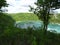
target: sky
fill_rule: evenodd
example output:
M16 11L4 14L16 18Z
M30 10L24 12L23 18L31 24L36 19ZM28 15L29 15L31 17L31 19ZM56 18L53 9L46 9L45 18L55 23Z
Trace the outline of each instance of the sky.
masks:
M6 0L9 5L9 6L5 8L8 10L8 13L12 13L25 12L29 12L30 8L29 5L33 6L34 7L35 7L34 2L36 2L36 0Z
M9 6L5 8L8 10L8 13L14 13L25 12L29 12L30 9L29 6L30 5L34 7L35 7L34 2L38 1L36 0L6 0L9 5ZM55 11L59 12L57 13L60 13L60 9Z

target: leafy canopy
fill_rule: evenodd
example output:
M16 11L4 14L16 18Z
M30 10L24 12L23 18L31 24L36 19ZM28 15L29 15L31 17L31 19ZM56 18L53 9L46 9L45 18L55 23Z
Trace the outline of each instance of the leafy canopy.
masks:
M49 4L50 8L54 8L55 6L55 9L60 8L60 0L37 0L37 5L43 5L48 6Z
M30 6L31 10L29 11L33 11L38 17L40 19L43 21L43 29L46 30L47 30L47 27L49 23L50 15L51 14L50 11L51 10L59 9L60 7L60 0L37 0L37 2L35 3L37 7L35 8L34 8Z
M6 0L0 0L0 12L2 7L7 7L8 5L6 2Z

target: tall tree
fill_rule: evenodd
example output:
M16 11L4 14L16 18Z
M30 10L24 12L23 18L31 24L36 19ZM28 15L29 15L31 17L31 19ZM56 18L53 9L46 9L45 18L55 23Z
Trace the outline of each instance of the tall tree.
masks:
M6 0L0 0L0 13L2 11L1 8L3 7L7 7L8 5L6 2Z
M59 9L60 7L60 0L37 0L37 2L35 3L37 7L35 8L34 8L30 6L31 10L29 11L33 11L39 18L40 19L43 21L43 29L46 34L47 30L47 27L49 23L50 15L51 15L50 10L52 10Z

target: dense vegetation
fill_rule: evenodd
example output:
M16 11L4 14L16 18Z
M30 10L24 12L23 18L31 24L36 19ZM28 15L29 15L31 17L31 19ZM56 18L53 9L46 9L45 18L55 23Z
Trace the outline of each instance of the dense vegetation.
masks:
M7 29L12 28L14 25L15 21L13 20L14 19L9 16L5 14L1 13L0 14L0 33Z
M14 23L15 23L15 21L28 21L28 20L34 20L36 21L39 20L38 17L35 14L29 13L28 14L27 13L18 13L18 14L3 14L1 9L2 7L5 7L9 4L6 3L6 0L0 0L0 45L60 45L60 34L55 32L46 31L46 33L44 33L45 31L43 29L35 29L34 30L32 28L28 28L28 29L19 29L17 27L14 27ZM54 22L52 21L53 19L55 20L52 16L51 21ZM45 13L43 10L44 13L42 13L44 15L44 13L47 14L47 13ZM38 3L40 0L38 0ZM47 4L46 2L45 4ZM48 5L50 7L50 5ZM49 0L50 3L50 0ZM46 20L43 20L46 21ZM51 0L51 1L53 1ZM46 15L45 16L46 17ZM42 0L41 0L42 1ZM48 1L47 1L48 2ZM42 3L42 2L41 2ZM48 3L49 4L49 3ZM53 4L54 4L54 3ZM58 4L58 3L57 3ZM44 6L44 5L43 6ZM55 6L55 5L54 5ZM47 11L46 12L47 12ZM44 16L43 16L44 17ZM58 16L59 17L59 16ZM45 19L45 18L44 18ZM59 19L59 18L58 18ZM49 20L48 21L49 21Z
M44 30L40 29L37 29L33 30L32 28L24 29L19 29L15 27L14 26L14 22L15 22L13 18L5 14L0 14L0 23L1 21L0 26L0 45L60 45L60 34L58 34L54 32L47 31L47 35L44 35Z
M8 29L4 31L4 32L0 34L0 45L44 45L42 44L47 45L60 45L60 34L55 33L53 32L47 31L47 35L45 36L43 32L45 32L43 30L39 29L34 30L31 28L25 29L11 28L12 29Z

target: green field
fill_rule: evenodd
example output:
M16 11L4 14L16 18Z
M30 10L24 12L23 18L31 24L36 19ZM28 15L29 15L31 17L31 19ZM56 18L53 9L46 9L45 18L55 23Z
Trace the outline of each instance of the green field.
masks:
M56 17L53 15L51 17L50 22L56 23L60 23L60 14L57 14Z
M38 16L32 13L11 13L13 14L8 14L16 21L31 21L29 20L34 21L39 21L38 17L36 17ZM54 18L56 17L52 15L50 21L50 22L59 23L60 23L60 14L56 16L58 18Z
M14 20L19 21L27 21L31 20L34 21L32 20L36 21L39 20L37 16L35 14L31 13L17 13L15 14L9 14Z

